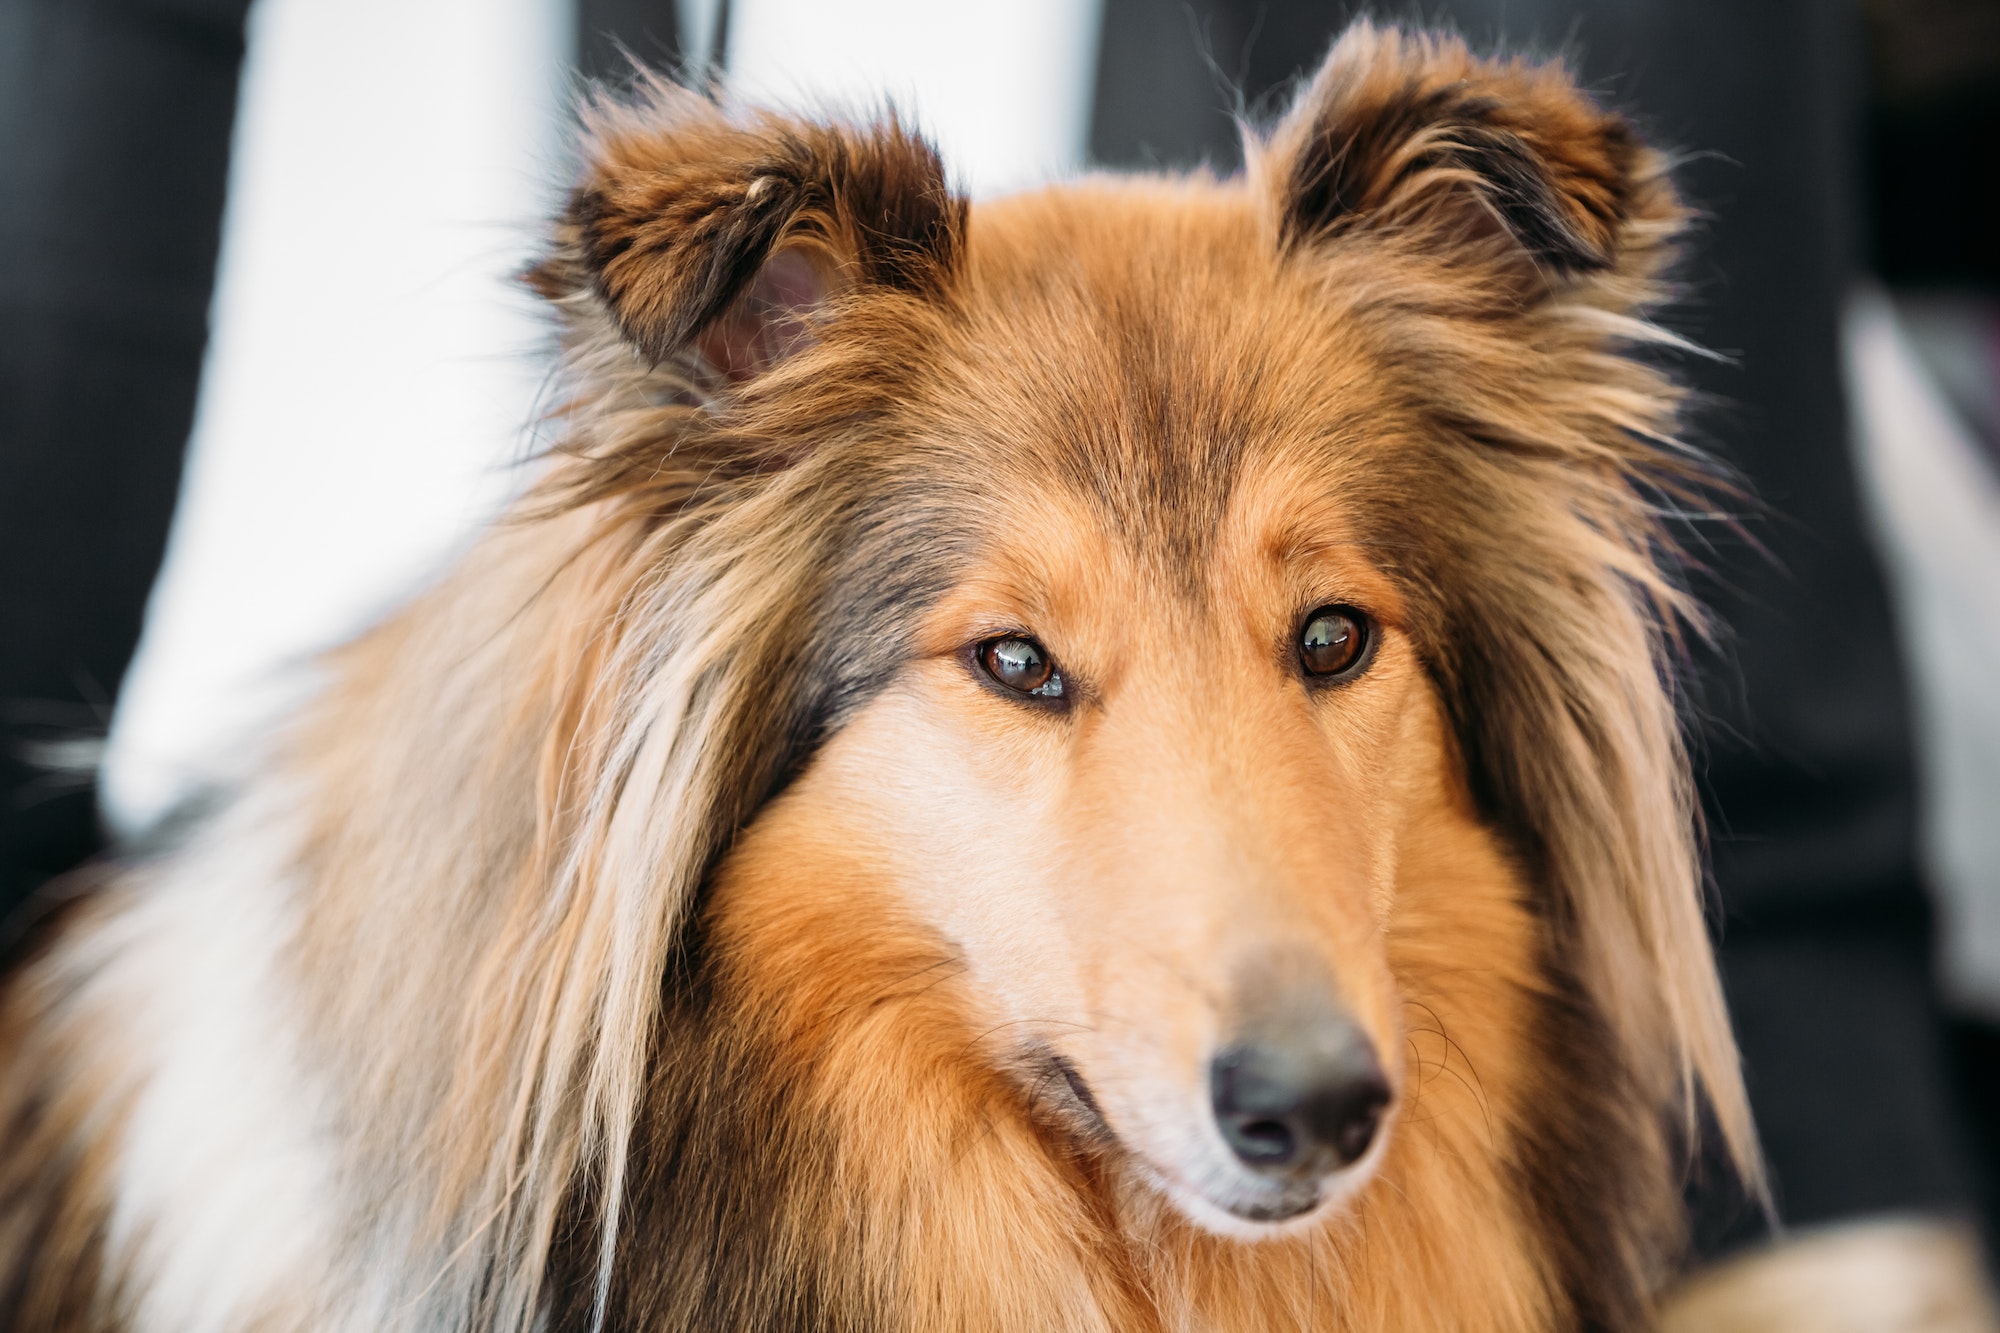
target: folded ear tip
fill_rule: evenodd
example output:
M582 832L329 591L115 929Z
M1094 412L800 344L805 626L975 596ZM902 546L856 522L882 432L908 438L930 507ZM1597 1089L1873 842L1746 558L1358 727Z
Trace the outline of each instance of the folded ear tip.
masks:
M831 271L851 273L855 282L935 295L956 258L964 227L964 201L950 190L935 148L892 115L862 128L748 109L727 110L707 96L655 79L633 97L594 100L584 118L584 173L557 227L552 254L530 274L530 285L552 299L593 292L627 343L655 364L688 353L733 380L800 345L801 313L822 303ZM805 257L805 250L824 251L827 265Z
M1464 256L1492 254L1476 218L1492 218L1484 232L1506 231L1518 253L1543 275L1572 275L1615 267L1635 201L1658 213L1671 196L1656 189L1636 198L1648 151L1632 123L1584 91L1561 60L1479 56L1458 34L1380 26L1363 18L1344 31L1265 149L1281 161L1277 172L1283 233L1296 242L1381 224L1435 221L1440 244L1458 243Z

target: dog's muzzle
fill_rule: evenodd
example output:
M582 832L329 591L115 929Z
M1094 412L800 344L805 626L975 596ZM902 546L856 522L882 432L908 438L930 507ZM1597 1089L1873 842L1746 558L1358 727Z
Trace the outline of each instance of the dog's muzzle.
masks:
M1322 1201L1327 1180L1360 1161L1379 1136L1393 1092L1372 1041L1360 1025L1335 1005L1292 1005L1244 1026L1215 1055L1209 1065L1210 1102L1217 1130L1232 1155L1263 1186L1228 1209L1246 1220L1275 1222L1310 1211Z

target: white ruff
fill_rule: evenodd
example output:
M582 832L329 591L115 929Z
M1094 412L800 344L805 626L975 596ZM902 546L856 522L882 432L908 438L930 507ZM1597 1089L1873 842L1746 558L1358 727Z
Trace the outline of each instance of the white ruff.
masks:
M101 964L86 1001L89 1027L119 1045L132 1112L117 1156L107 1258L132 1280L136 1325L149 1333L183 1333L305 1322L322 1328L333 1322L320 1302L338 1246L334 1158L323 1106L300 1062L292 1002L276 975L290 932L291 896L278 871L288 849L272 829L284 826L241 809L193 849L164 865L156 878L140 872L129 905L79 946L79 962Z

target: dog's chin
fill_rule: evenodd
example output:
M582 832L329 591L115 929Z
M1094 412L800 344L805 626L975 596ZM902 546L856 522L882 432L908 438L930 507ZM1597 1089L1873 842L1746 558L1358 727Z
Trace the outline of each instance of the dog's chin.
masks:
M1312 1231L1346 1211L1374 1175L1381 1156L1379 1141L1362 1159L1324 1179L1310 1182L1273 1182L1220 1162L1204 1162L1196 1172L1184 1173L1135 1154L1150 1187L1164 1195L1174 1209L1193 1224L1213 1234L1247 1242L1279 1240Z

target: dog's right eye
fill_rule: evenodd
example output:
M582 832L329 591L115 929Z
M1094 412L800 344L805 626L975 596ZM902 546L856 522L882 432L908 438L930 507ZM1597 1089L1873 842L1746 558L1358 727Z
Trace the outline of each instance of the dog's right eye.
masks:
M1007 635L985 641L978 649L977 658L983 670L996 683L1012 691L1043 699L1061 698L1064 691L1064 680L1047 651L1036 640L1020 635Z

